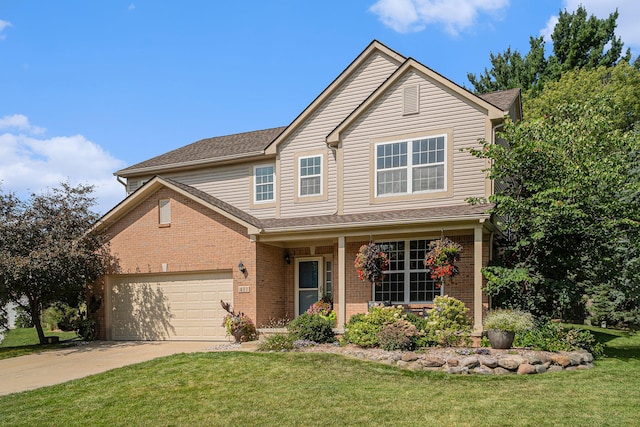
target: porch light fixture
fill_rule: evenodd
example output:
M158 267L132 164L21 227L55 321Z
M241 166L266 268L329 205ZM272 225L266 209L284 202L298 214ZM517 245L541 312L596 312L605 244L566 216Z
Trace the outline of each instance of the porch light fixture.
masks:
M289 253L287 253L289 252L285 253L284 260L286 263L286 264L290 265L291 263L291 258Z
M240 272L244 274L245 272L246 274L247 270L242 261L240 261L239 265L238 263L238 268Z

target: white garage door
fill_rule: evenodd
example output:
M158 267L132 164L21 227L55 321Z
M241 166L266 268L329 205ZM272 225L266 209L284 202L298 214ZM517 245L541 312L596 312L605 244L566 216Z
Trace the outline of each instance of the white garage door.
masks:
M114 276L109 279L108 307L107 322L110 326L110 338L114 340L217 340L226 339L226 331L221 324L226 312L221 308L220 300L233 303L233 281L231 272L216 273Z

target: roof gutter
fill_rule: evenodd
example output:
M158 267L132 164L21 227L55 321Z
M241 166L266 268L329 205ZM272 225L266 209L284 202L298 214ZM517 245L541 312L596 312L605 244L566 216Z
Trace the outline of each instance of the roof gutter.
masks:
M393 219L374 221L367 221L327 224L305 225L286 227L273 227L275 228L263 227L264 234L275 233L289 233L313 231L319 231L341 229L348 229L385 226L391 225L404 226L409 222L413 224L419 223L424 224L430 224L445 221L449 223L451 222L472 221L476 220L481 224L490 218L490 214L484 214L480 215L466 215L455 217L433 217L426 220L423 218L409 218L403 219L401 224L398 223L399 219Z
M213 158L203 159L185 162L166 164L168 165L153 166L131 169L125 169L115 172L114 175L118 176L122 175L126 177L153 172L154 173L163 171L204 166L213 163L219 163L237 160L248 160L251 158L265 155L264 150L257 151L246 153L237 154Z

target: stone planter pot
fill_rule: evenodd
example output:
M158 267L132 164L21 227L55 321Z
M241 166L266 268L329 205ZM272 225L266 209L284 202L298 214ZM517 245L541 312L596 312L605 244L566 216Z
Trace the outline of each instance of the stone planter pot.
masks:
M508 349L512 346L515 336L515 332L505 331L494 329L487 331L487 336L492 348L497 349Z

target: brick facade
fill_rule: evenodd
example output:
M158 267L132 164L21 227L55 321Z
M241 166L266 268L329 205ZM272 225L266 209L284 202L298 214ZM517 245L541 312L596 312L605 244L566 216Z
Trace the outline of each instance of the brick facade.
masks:
M112 268L111 274L161 274L165 263L167 272L232 271L234 296L233 306L235 310L245 312L260 328L282 319L295 318L296 291L295 268L296 260L308 257L323 257L323 261L332 261L334 306L338 308L340 291L339 281L338 244L317 246L282 247L252 242L245 227L181 194L164 187L151 195L106 229L109 238L112 254L119 260ZM470 310L469 314L472 319L474 310L473 299L473 233L449 236L462 245L460 272L453 282L446 284L445 294L462 300ZM367 241L348 241L346 248L346 319L357 313L367 312L372 295L372 285L359 281L353 262L359 247ZM161 199L169 199L171 207L171 224L160 226L158 205ZM95 314L99 337L106 339L104 303ZM104 277L91 288L90 293L104 300L105 290ZM488 234L483 243L483 265L487 265L489 254ZM241 260L247 271L244 275L237 268ZM249 288L249 292L239 292L240 286ZM412 309L425 305L411 304ZM285 261L285 255L289 256L289 265Z
M250 240L245 227L168 188L164 187L127 212L124 216L105 230L109 238L111 253L119 260L111 272L125 274L163 273L163 263L167 272L233 271L233 306L236 311L243 311L251 318L256 319L257 284L264 286L264 278L276 269L269 261L269 257L275 259L279 257L279 252L266 250ZM167 226L159 224L158 202L163 199L169 199L171 207L171 223ZM104 303L96 314L100 339L107 336L104 327ZM104 278L91 289L95 296L104 300ZM262 254L260 268L265 269L265 273L258 274L257 251ZM241 260L247 270L246 275L241 273L237 267ZM239 286L249 286L250 292L238 293Z

